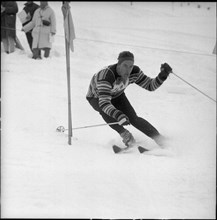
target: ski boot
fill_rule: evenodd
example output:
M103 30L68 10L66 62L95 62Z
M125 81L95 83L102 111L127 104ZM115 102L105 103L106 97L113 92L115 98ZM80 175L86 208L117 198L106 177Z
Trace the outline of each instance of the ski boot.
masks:
M153 138L153 139L156 143L158 145L162 148L164 148L166 139L165 137L161 135L158 135Z
M135 140L133 136L129 131L125 129L126 130L119 135L124 139L122 140L125 145L126 145L126 149L129 148L133 147L135 143Z

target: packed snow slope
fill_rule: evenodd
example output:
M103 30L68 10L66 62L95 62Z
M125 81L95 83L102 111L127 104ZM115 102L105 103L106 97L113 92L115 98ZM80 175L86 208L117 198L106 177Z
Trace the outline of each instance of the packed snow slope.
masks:
M135 149L128 153L115 155L111 147L113 143L122 144L119 135L107 126L74 130L72 145L68 145L67 131L63 133L55 132L58 126L68 127L68 110L65 46L61 2L49 2L50 6L56 11L57 31L50 58L39 60L32 59L25 35L21 30L21 23L17 18L17 35L26 51L17 50L11 54L6 54L1 46L1 103L2 107L1 154L1 214L3 218L117 218L176 218L215 219L216 197L216 102L208 98L172 74L156 92L149 92L131 84L126 90L126 94L139 116L143 117L151 123L164 135L168 137L166 150L159 150L152 140L131 126L127 127L141 144L154 151L151 155L141 154ZM134 53L136 63L149 77L155 77L159 72L160 65L165 62L170 64L174 72L216 101L216 55L212 54L216 41L216 3L199 3L201 7L194 3L149 2L108 2L70 2L76 35L74 43L75 51L70 53L72 116L73 128L104 123L101 117L88 103L85 98L91 76L106 65L116 63L119 52L128 50ZM18 2L20 12L26 2Z

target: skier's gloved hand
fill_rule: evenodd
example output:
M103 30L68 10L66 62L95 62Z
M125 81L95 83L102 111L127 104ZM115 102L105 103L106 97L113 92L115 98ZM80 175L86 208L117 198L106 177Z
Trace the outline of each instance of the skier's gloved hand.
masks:
M168 74L172 72L172 68L166 63L162 64L161 63L161 67L160 70L163 71L167 72Z
M129 119L126 115L122 114L118 117L118 124L122 126L129 125L130 123Z
M172 73L172 68L166 63L162 64L161 65L160 70L161 72L160 71L159 76L162 80L166 80L169 74Z

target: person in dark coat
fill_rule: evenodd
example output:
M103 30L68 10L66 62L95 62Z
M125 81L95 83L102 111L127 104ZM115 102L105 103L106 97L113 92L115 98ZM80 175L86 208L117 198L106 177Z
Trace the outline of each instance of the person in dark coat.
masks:
M16 31L16 15L18 11L18 7L16 1L5 1L1 2L1 41L3 42L4 48L6 53L10 53L15 51L15 47Z
M26 12L27 16L27 21L22 24L22 26L24 26L30 22L30 20L31 22L35 11L35 10L39 8L39 5L38 5L32 1L27 1L24 5L26 6L22 9ZM26 31L26 36L29 46L32 52L32 45L33 39L32 34L32 30L31 30L27 32Z

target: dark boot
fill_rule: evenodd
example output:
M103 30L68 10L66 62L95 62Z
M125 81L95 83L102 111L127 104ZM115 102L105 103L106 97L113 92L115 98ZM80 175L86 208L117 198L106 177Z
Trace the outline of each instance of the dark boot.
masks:
M44 52L45 50L44 56L45 58L49 57L50 53L50 48L44 48Z
M124 139L122 140L127 147L132 147L135 142L135 140L133 136L129 131L125 129L126 130L119 135Z
M39 48L34 48L33 51L33 57L31 58L36 59L41 59L41 52Z

